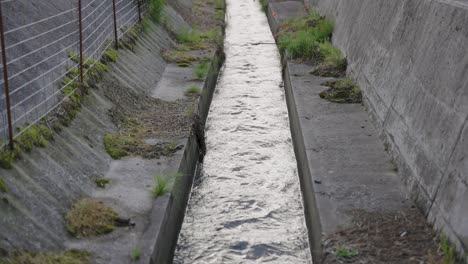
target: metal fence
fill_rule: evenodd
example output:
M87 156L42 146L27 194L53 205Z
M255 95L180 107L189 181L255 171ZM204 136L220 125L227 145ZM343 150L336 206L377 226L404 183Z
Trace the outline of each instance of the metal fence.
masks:
M0 0L0 28L2 55L0 86L0 149L9 143L13 144L13 139L21 134L16 127L23 126L29 126L39 121L68 98L61 96L67 84L62 82L74 67L78 67L83 75L90 69L82 66L89 62L99 61L106 49L113 44L117 44L118 40L133 26L140 21L143 14L147 8L146 0L41 0L37 1L23 0ZM71 52L79 56L81 60L77 62L69 56ZM68 83L77 80L78 76Z

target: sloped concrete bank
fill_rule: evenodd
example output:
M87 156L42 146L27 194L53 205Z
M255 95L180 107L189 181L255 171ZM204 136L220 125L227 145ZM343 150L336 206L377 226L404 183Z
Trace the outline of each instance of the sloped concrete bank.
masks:
M380 127L376 129L366 108L357 104L338 104L329 102L319 97L319 93L327 88L322 83L335 79L316 76L309 74L317 65L291 60L283 58L285 88L292 133L299 170L309 232L309 237L314 263L336 263L329 260L338 254L331 249L333 245L346 247L346 243L354 242L370 245L363 253L363 263L385 263L389 261L408 261L408 259L417 259L425 263L431 260L431 254L436 254L438 246L434 243L432 230L421 213L413 209L415 207L398 175L395 165L379 137ZM369 227L386 230L387 234L383 233L375 237L385 240L404 229L412 233L398 242L406 245L404 249L406 255L401 255L394 259L399 253L394 254L387 250L393 245L386 245L382 253L371 253L373 234L364 232L352 226L366 217ZM304 3L300 1L269 1L267 14L273 33L277 33L280 23L288 19L304 15ZM382 220L387 217L394 220L389 222L401 222L401 226L394 226ZM358 242L349 237L363 235L367 238ZM394 252L403 252L397 247ZM344 235L355 232L350 236ZM410 242L416 238L417 242Z
M460 250L466 251L468 247L468 143L467 139L468 135L468 55L466 45L468 41L468 5L466 1L448 0L429 1L425 0L410 1L360 0L305 0L323 14L335 21L334 44L342 50L348 58L349 62L348 72L358 80L363 92L366 105L372 115L379 132L388 143L392 155L398 166L400 175L412 198L437 229L441 229Z
M118 50L118 58L101 82L91 89L80 111L69 127L64 128L60 133L54 133L54 139L44 148L36 148L30 153L24 153L13 165L13 170L0 170L7 187L7 192L0 192L0 257L16 251L42 251L53 252L74 248L92 252L92 263L130 263L133 248L139 251L138 263L170 263L188 198L199 157L199 137L190 127L180 128L185 132L146 139L152 142L171 142L184 147L171 156L155 159L146 159L134 156L112 161L103 146L103 136L107 133L118 133L119 129L110 115L130 100L138 105L139 99L165 103L174 103L190 101L184 94L176 100L165 101L153 92L158 89L183 91L194 81L192 68L180 68L181 75L167 75L167 68L172 66L161 57L161 51L168 50L176 45L172 35L165 27L178 32L191 27L172 5L167 5L163 12L166 27L151 23L140 36L133 50L122 49ZM118 227L112 233L93 238L74 239L67 233L64 218L71 205L81 197L93 197L111 206L123 218L129 218L134 226ZM189 110L199 114L202 125L207 115L218 73L224 58L221 49L216 52L204 54L212 59L210 69L206 78L196 81L202 89L200 97L194 102L198 110ZM178 172L171 192L155 199L151 192L155 175L174 175ZM105 189L99 188L94 181L99 178L108 178L112 181ZM174 85L157 86L163 79ZM191 1L183 1L189 9Z

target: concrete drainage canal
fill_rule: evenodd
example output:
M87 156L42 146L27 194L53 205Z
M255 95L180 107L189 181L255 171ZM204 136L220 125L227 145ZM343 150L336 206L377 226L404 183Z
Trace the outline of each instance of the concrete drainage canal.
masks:
M207 150L201 175L195 182L176 249L174 263L219 263L230 262L237 263L264 262L273 261L277 263L311 263L308 239L296 162L290 132L287 108L282 87L282 82L280 58L265 15L261 12L258 2L247 0L227 0L227 23L225 43L226 62L220 76L206 124L206 140Z

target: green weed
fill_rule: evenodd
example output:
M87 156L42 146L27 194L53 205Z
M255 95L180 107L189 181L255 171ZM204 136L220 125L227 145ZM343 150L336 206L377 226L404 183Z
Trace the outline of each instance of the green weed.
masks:
M342 69L342 68L346 68L346 60L344 60L343 56L340 50L332 45L330 42L324 42L319 44L319 49L321 56L322 54L322 59L323 63L330 65L333 65L334 67Z
M148 2L149 6L148 11L149 9L150 18L155 22L156 22L160 23L162 18L162 12L164 8L165 2L165 0L145 0Z
M156 197L162 196L164 194L168 191L167 188L168 181L162 176L158 175L156 176L155 177L155 184L152 191L153 192L153 196Z
M358 255L359 253L357 249L348 248L341 245L339 245L336 251L336 256L345 258L349 258Z
M208 73L210 65L207 60L202 60L197 64L195 65L194 70L194 74L197 79L201 79L205 78Z
M5 193L7 192L7 188L6 184L1 176L0 177L0 191Z
M105 188L107 184L109 184L111 180L112 179L106 178L98 178L95 180L95 184L96 183L98 187L103 188Z
M116 62L117 60L118 55L116 50L112 48L108 47L102 56L102 60L106 63Z
M193 50L204 49L208 49L215 45L220 45L221 39L220 29L214 29L207 31L203 32L199 32L192 30L187 30L179 32L175 35L177 39L180 44L183 44L178 47L178 50L184 51Z
M199 94L201 93L201 89L197 86L192 86L188 88L185 91L186 94L188 95Z
M140 248L136 247L133 247L132 249L131 256L132 260L136 260L140 259L141 253L141 252Z
M448 241L445 235L446 234L441 234L440 237L440 244L443 254L443 264L455 264L456 262L456 258L454 248Z
M281 52L285 52L287 50L290 56L295 59L297 58L312 59L320 60L321 58L326 57L321 52L320 44L330 41L331 35L333 31L333 23L330 21L325 19L315 12L311 12L309 16L305 18L291 19L284 22L280 25L280 31L278 34L278 44ZM326 46L324 52L331 52ZM332 55L336 55L336 51L335 53L328 54L329 58Z

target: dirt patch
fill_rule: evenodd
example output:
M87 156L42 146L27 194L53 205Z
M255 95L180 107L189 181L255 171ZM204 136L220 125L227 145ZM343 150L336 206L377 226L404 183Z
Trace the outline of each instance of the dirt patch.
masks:
M320 92L319 96L322 98L335 103L362 103L362 95L361 91L359 87L354 80L346 78L347 79L341 79L332 81L328 81L322 84L322 85L330 87L330 88L324 91Z
M100 88L106 97L114 104L113 108L109 111L110 116L119 129L118 134L106 134L104 138L104 145L111 156L116 159L128 155L137 155L148 159L155 158L162 156L169 156L173 154L182 147L171 141L175 138L185 137L189 134L192 122L193 104L196 104L197 98L192 97L174 102L167 102L133 90L120 84L114 77L109 76L101 83ZM147 142L158 138L158 143L151 144Z
M427 224L426 220L416 208L396 212L378 213L371 213L360 210L352 211L354 227L350 228L329 236L324 239L324 257L322 263L326 264L335 263L400 263L442 263L443 258L438 245L437 239L431 226Z

